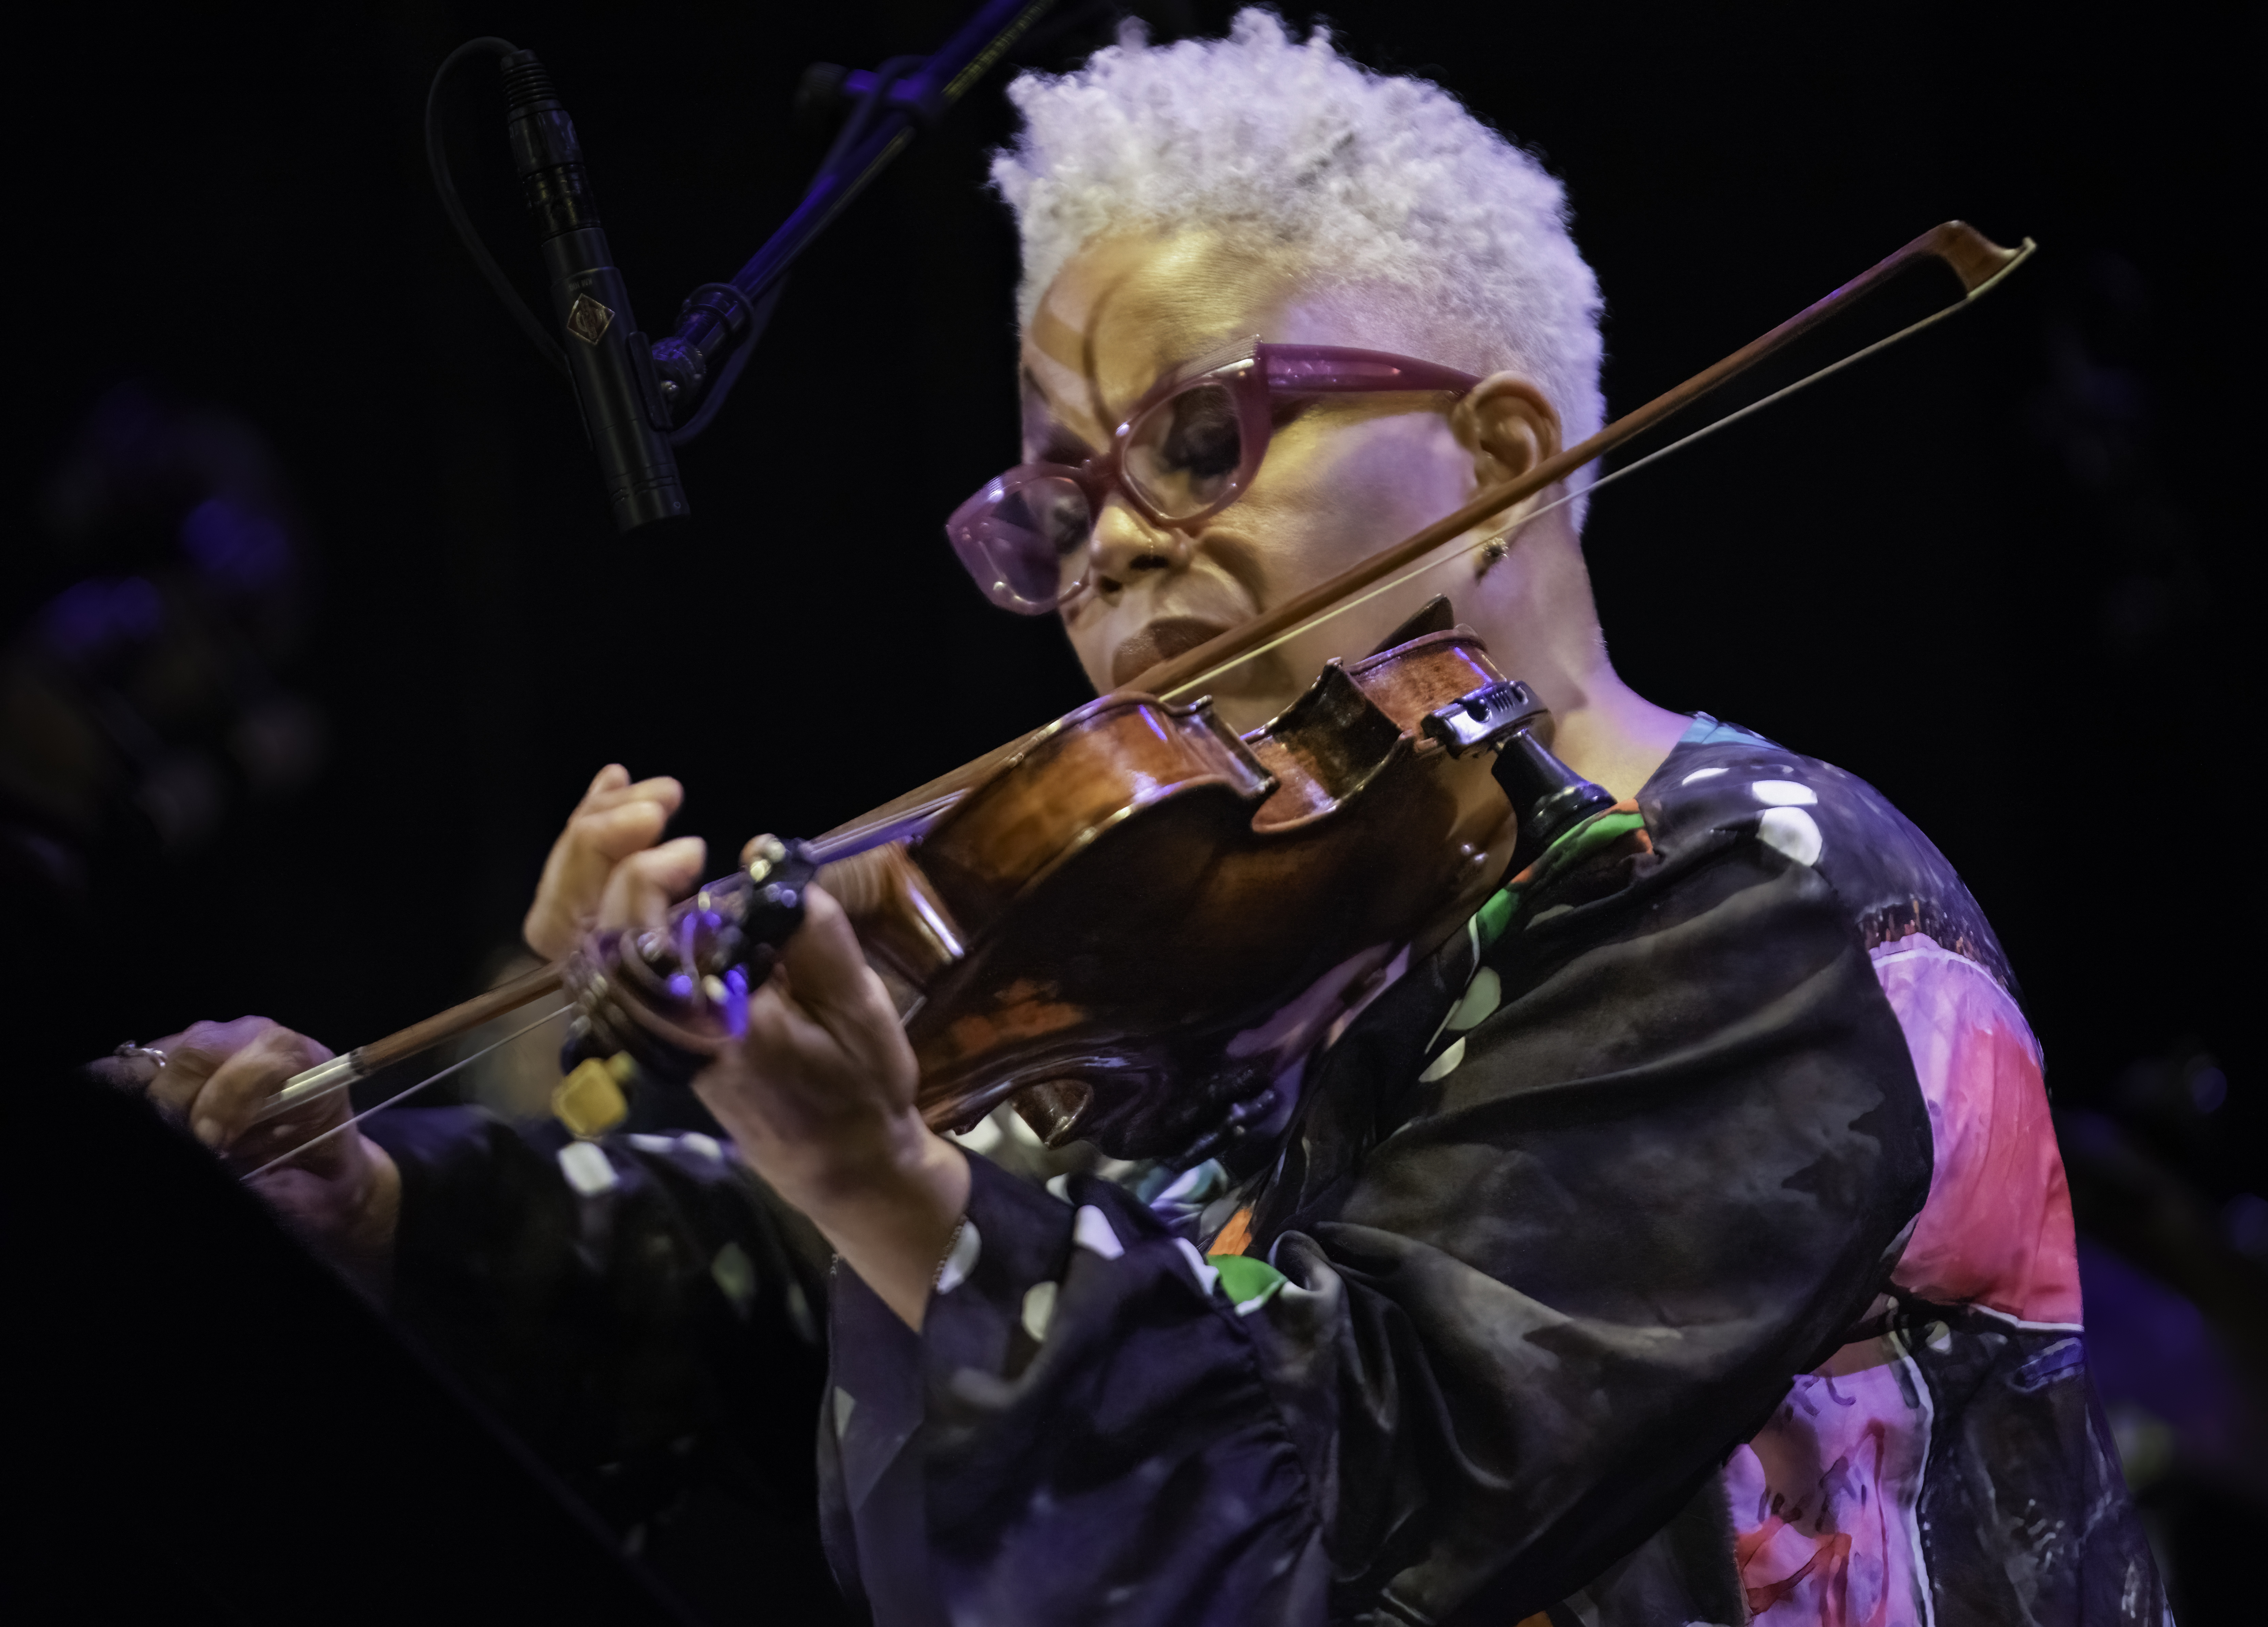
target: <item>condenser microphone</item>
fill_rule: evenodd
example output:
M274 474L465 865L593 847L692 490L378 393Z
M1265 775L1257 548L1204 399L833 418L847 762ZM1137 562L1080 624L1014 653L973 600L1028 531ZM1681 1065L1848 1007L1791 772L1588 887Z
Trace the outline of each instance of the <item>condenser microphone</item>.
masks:
M689 513L670 439L671 421L654 369L651 342L638 328L593 203L578 139L547 74L532 52L514 50L502 58L511 139L526 202L537 228L570 373L590 444L596 453L617 527L622 532Z

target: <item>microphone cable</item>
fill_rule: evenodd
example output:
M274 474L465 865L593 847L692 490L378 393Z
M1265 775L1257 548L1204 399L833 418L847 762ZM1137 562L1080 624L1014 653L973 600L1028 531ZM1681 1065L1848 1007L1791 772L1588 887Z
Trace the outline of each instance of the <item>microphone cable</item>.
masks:
M430 171L446 213L464 247L540 355L563 379L571 377L564 350L528 305L489 249L461 202L450 170L442 126L442 94L448 77L464 63L479 55L499 60L519 49L504 38L484 35L457 47L439 65L429 89L424 118L424 136Z

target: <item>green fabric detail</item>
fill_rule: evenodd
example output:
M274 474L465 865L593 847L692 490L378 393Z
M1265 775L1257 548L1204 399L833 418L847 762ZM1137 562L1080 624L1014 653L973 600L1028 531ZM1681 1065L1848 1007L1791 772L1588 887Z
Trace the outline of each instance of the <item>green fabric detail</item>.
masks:
M1560 836L1530 868L1528 880L1502 888L1480 907L1475 917L1480 947L1485 951L1503 935L1520 907L1522 894L1547 882L1557 873L1602 847L1646 825L1642 813L1610 811L1595 815Z
M1241 1255L1211 1255L1206 1262L1219 1273L1219 1285L1232 1303L1241 1307L1250 1301L1263 1302L1282 1289L1287 1279L1284 1274L1263 1260Z
M1629 833L1645 828L1644 814L1635 811L1619 813L1609 811L1595 815L1557 840L1539 861L1538 881Z
M1518 896L1513 889L1502 888L1483 904L1476 916L1478 938L1482 947L1488 947L1499 939L1509 924L1518 907Z

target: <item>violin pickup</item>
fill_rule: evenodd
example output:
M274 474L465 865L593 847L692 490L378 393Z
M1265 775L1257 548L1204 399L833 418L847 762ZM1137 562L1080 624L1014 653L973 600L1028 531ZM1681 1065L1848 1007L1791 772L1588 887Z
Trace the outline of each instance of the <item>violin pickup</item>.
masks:
M1500 680L1472 691L1425 716L1421 725L1425 737L1443 746L1454 756L1462 757L1475 750L1497 748L1513 733L1548 713L1548 710L1527 686L1515 680Z

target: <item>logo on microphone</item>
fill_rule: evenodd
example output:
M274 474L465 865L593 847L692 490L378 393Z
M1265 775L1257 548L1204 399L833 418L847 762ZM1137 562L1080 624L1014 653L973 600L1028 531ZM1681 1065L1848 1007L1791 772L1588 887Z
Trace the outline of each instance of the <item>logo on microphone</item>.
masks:
M565 323L568 332L589 344L596 345L613 320L615 313L612 309L586 295L578 294L571 308Z

